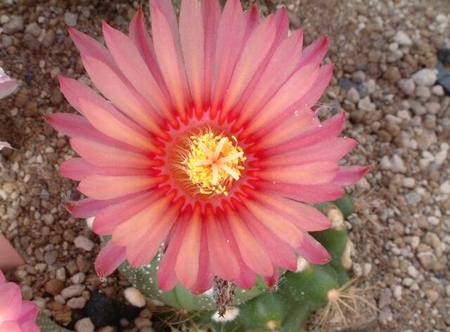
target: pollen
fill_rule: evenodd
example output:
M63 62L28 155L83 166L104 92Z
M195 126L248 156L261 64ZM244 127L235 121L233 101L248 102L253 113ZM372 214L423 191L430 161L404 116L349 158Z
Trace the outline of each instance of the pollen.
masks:
M219 194L228 195L228 191L233 182L239 180L244 169L244 163L246 159L242 148L238 145L235 137L229 138L222 134L216 134L209 130L206 133L190 136L190 147L186 158L182 161L182 165L192 185L196 187L199 193L205 195L210 195Z

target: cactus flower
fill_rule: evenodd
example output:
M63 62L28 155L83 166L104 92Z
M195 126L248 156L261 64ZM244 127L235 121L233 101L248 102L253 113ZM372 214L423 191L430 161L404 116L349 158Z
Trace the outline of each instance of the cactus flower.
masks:
M36 324L36 320L38 312L37 306L32 301L23 301L20 287L16 284L11 282L7 282L2 272L0 270L0 332L39 332L40 330Z
M65 161L61 166L62 175L80 182L78 190L88 198L67 204L69 209L76 217L94 217L93 232L112 238L97 256L96 269L101 277L110 274L126 259L134 268L147 264L159 253L158 283L162 290L172 289L178 282L197 294L212 287L214 276L230 281L242 288L251 288L259 274L270 284L277 280L279 269L296 270L298 254L315 265L329 262L329 253L308 233L330 228L329 220L309 204L336 199L343 194L343 185L355 183L368 169L364 167L339 166L339 160L356 146L355 140L338 136L343 129L345 117L340 113L321 123L312 109L328 85L332 75L332 64L321 65L327 50L328 38L322 37L304 49L302 29L289 34L289 20L284 8L262 19L256 5L243 12L239 0L228 0L222 11L217 0L183 0L178 20L170 0L150 0L152 38L146 28L143 11L139 10L130 23L129 33L125 34L103 22L103 31L106 47L79 31L71 29L70 34L81 55L85 69L99 93L78 81L65 77L60 78L61 89L67 100L80 114L50 114L47 119L55 128L71 137L70 144L80 157Z

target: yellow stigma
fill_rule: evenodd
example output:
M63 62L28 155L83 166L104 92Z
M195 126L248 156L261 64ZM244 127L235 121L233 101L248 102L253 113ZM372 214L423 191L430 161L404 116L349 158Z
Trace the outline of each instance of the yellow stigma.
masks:
M190 137L190 150L186 157L182 162L183 167L191 183L198 188L199 193L204 195L219 194L228 195L228 189L233 181L237 181L240 177L244 168L243 164L246 159L243 152L242 148L237 145L236 137L232 137L233 141L223 135L217 135L210 131L203 134Z

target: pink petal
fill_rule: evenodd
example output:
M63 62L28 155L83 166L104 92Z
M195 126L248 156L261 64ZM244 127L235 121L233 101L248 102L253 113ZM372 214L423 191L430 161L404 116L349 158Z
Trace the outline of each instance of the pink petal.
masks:
M287 82L281 87L275 95L257 114L253 120L249 122L248 127L244 129L244 133L252 132L256 131L267 123L271 121L279 115L280 111L287 109L298 101L303 96L308 92L313 85L319 73L318 68L313 66L306 66L301 68L291 76Z
M207 223L203 219L202 231L199 254L199 268L196 281L190 290L195 294L201 294L205 292L213 287L213 280L214 276L211 271L211 268L209 260L209 251L205 224Z
M233 69L238 59L243 41L246 25L246 21L239 0L231 0L226 2L224 9L221 16L218 28L216 46L214 66L212 97L212 104L211 117L214 117L218 110L219 105L221 102L227 88L233 72Z
M239 248L237 245L226 216L219 214L219 219L221 220L222 226L224 233L223 235L231 247L231 249L234 253L238 261L240 272L235 279L231 280L239 287L245 289L251 288L255 284L256 280L256 276L254 272L245 264L241 256Z
M155 110L151 107L135 89L122 79L109 67L104 63L92 57L82 56L84 66L94 84L105 97L112 101L114 105L133 120L144 128L155 134L165 137L165 135L158 124L161 121ZM145 72L143 72L141 77L144 82ZM145 64L141 64L147 71ZM149 94L151 90L146 93Z
M18 87L18 83L17 81L12 79L7 75L5 73L1 67L0 70L0 99L4 98L9 95L13 93L17 88Z
M274 131L281 124L287 121L292 121L293 116L300 113L305 109L309 109L316 104L329 84L332 76L333 65L328 64L320 67L317 78L312 86L304 95L288 108L277 114L277 117L273 118L270 122L266 122L263 127L253 128L254 130L246 133L247 136L252 135L254 139L263 137L268 133Z
M287 218L269 206L270 202L266 202L262 203L254 199L249 199L244 201L244 204L253 216L279 238L294 248L297 248L301 242L303 237L302 232Z
M161 177L141 176L100 176L94 175L81 181L78 187L78 190L89 197L100 200L107 200L116 198L148 190L156 186L163 180Z
M227 206L225 211L230 228L243 260L248 267L256 273L265 276L270 276L273 272L273 267L270 259L263 247L261 247L246 225L244 220L241 219L237 213Z
M118 246L109 241L104 248L102 248L96 258L95 264L95 268L97 273L100 277L104 277L109 275L115 271L126 259L126 251L124 247Z
M38 326L35 321L29 321L22 324L21 325L22 332L24 331L31 332L41 332L41 330Z
M152 41L148 33L145 23L145 19L143 11L140 7L131 21L129 28L129 33L130 37L133 41L141 54L142 57L152 74L160 88L165 92L167 89L163 80L162 75L157 62Z
M150 157L152 156L143 154L131 152L127 150L120 149L107 145L83 138L76 138L71 138L70 142L73 149L84 159L91 164L102 167L107 167L147 169L158 164L159 163Z
M75 217L80 218L86 218L94 216L101 210L105 208L110 205L119 203L127 200L133 197L132 195L110 200L95 200L88 198L89 199L84 199L77 201L69 201L65 206L68 211Z
M135 214L127 220L116 227L113 233L112 239L115 244L127 247L127 257L129 257L128 252L130 246L138 245L138 237L141 241L141 237L145 235L147 231L151 229L167 209L172 200L173 196L161 195L155 195L155 198L151 200L150 204L144 209ZM140 230L138 234L136 234L136 230Z
M222 111L230 109L238 100L265 59L271 50L276 37L276 31L277 33L275 22L273 19L267 18L262 24L255 28L248 41L246 42L232 75L230 83L225 96Z
M209 253L210 257L211 271L212 269L213 274L221 277L227 280L231 280L237 276L240 271L238 262L232 250L229 242L224 237L221 221L216 218L211 208L207 208L207 221L205 225L207 232Z
M335 183L339 185L351 185L356 183L371 170L371 166L342 166L344 167L340 167L340 169L337 174L335 179L334 182Z
M313 207L281 197L279 197L269 194L256 191L252 191L251 195L259 201L261 205L264 205L273 212L286 218L300 229L303 231L319 231L327 229L331 227L331 223L326 216Z
M315 128L303 133L299 133L299 135L266 150L265 153L270 154L279 154L294 151L302 147L304 147L324 141L329 139L334 138L341 133L344 128L345 122L345 113L339 113L322 123L319 127Z
M177 258L182 242L185 231L187 226L191 219L191 212L189 206L178 219L175 225L170 238L168 242L168 247L161 260L157 274L158 284L159 288L164 291L168 291L174 288L178 281L176 274L175 267Z
M84 160L80 158L74 158L64 161L60 166L60 174L65 177L69 178L73 180L81 181L90 176L98 175L107 176L133 176L154 174L154 172L147 169L122 168L110 167L98 167L88 163Z
M117 226L126 221L141 211L158 198L155 194L145 192L122 202L116 204L112 204L106 207L97 213L93 225L93 231L99 235L108 235L112 234Z
M22 298L21 291L18 285L11 282L7 282L0 284L0 317L5 321L12 320L16 320L19 316L22 303Z
M105 108L106 105L100 105L85 99L80 99L80 105L82 110L87 119L97 130L110 137L131 145L144 151L151 152L159 151L155 147L155 146L151 141L151 137L143 130L126 118L121 116L118 114L112 114L111 111L112 106Z
M317 65L321 63L328 49L329 42L329 38L326 36L324 36L319 38L307 47L304 50L299 66L304 66L314 64L312 65Z
M295 165L319 161L333 161L337 162L341 159L348 153L358 144L356 140L349 138L338 137L334 138L328 139L318 143L302 147L293 151L272 156L268 154L252 164L256 167L275 167L291 165Z
M3 321L5 322L0 323L0 332L24 332L21 328L19 324L15 321Z
M26 323L24 322L30 321L34 322L37 318L38 312L38 308L35 303L34 303L30 301L23 301L22 304L19 316L17 320L19 324Z
M205 109L209 108L209 104L212 86L212 78L216 47L217 33L221 12L220 5L218 0L211 0L209 1L202 1L203 13L204 31L205 35L204 39L205 43L204 70L205 77L204 78L204 99Z
M322 161L314 162L297 165L272 167L259 171L254 171L256 176L267 181L272 181L277 182L308 185L313 185L329 183L334 179L338 171L338 166L336 162Z
M262 149L266 149L270 147L278 145L283 142L291 139L297 136L302 133L306 132L315 128L320 127L320 120L315 116L314 112L310 109L305 109L294 114L294 116L288 119L279 125L276 130L271 131L264 135L264 139L257 140L257 143L250 147L251 151L257 152Z
M202 5L200 1L196 0L183 0L181 6L179 22L180 20L180 36L182 51L186 68L186 72L192 97L197 110L202 110L203 95L204 87L204 72L205 40L204 25L202 13Z
M166 238L175 222L181 207L181 200L177 203L172 203L170 207L161 215L156 218L154 222L148 224L146 228L142 229L142 235L137 237L135 242L127 247L127 258L131 266L135 267L147 264L154 258L161 244Z
M189 289L193 287L198 277L199 270L200 246L202 230L202 223L200 211L200 207L197 205L194 210L191 220L187 224L184 236L176 259L175 269L177 277L184 286Z
M0 269L0 284L5 283L6 281L6 279L2 271Z
M255 80L247 90L239 102L235 107L234 116L239 116L240 123L244 123L250 119L255 112L260 110L265 103L276 93L281 86L292 74L298 66L301 52L303 37L303 31L296 31L292 36L283 40L279 46L274 52L269 61L266 65L260 77ZM296 53L299 56L291 56ZM283 66L283 70L280 70L280 66Z
M103 22L103 33L108 47L116 63L122 72L139 94L138 98L143 97L149 105L155 109L150 113L151 108L143 103L143 115L148 112L144 123L151 121L151 116L155 117L157 113L172 117L171 113L165 111L170 109L169 101L161 90L153 75L142 58L138 49L131 39L121 32L111 27L105 22ZM110 74L107 69L102 72L107 74L102 82L98 82L101 86L94 82L99 89L107 89L101 85L107 84ZM124 95L122 103L130 97ZM105 94L105 95L114 102L114 100ZM120 83L117 89L120 89ZM110 81L110 85L114 81ZM120 105L116 105L122 109Z
M258 221L244 208L239 210L252 233L258 241L261 246L265 249L275 267L282 267L291 270L295 270L297 266L297 258L292 248L272 232L268 228Z
M317 185L305 185L282 183L274 183L266 181L262 181L258 183L260 189L270 191L274 193L277 193L285 197L303 202L312 204L336 200L341 197L344 193L343 189L339 186L333 183Z
M165 81L169 88L169 92L175 104L176 108L181 116L185 116L188 94L188 88L181 50L176 19L174 21L174 15L172 6L170 1L164 0L153 0L151 4L152 35L154 40L155 53L162 73Z
M87 55L95 58L107 64L112 68L117 68L112 57L108 50L102 45L89 36L73 28L69 28L69 33L71 38L74 42L81 54Z
M309 262L313 264L324 264L328 263L331 259L330 255L324 247L316 240L311 236L305 232L304 239L301 245L297 250L301 256L305 258Z

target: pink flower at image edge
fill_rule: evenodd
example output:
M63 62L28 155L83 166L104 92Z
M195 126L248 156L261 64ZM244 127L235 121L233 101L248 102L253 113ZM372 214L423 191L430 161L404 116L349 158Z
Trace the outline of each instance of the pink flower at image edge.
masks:
M36 323L38 312L37 306L32 301L23 301L20 287L16 284L12 282L8 282L0 270L0 332L39 332L40 330Z

